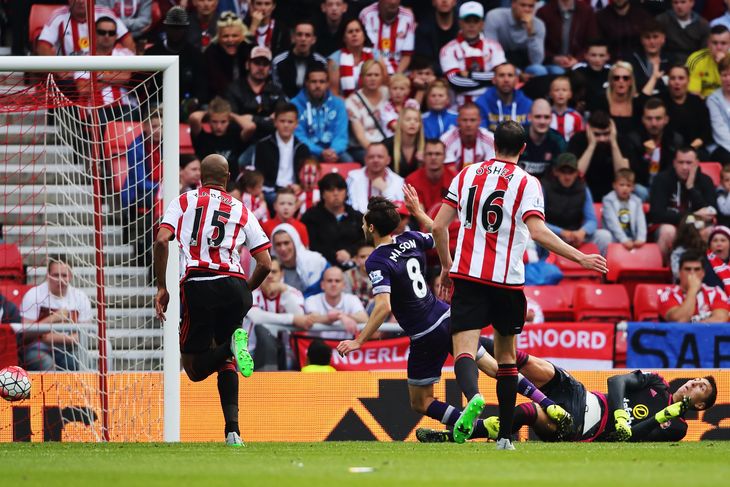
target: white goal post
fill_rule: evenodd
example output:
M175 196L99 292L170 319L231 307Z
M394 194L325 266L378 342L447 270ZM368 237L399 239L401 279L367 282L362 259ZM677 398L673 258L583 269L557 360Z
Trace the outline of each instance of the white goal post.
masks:
M78 71L85 72L107 71L128 72L162 72L162 150L161 154L163 183L161 193L164 209L179 193L179 71L179 62L177 56L36 56L22 57L0 56L0 76L12 72L20 73L37 72L45 73ZM179 290L179 259L177 246L171 244L167 269L167 285L171 296L162 333L164 394L163 439L168 442L180 441L180 355L178 341L178 326L180 315ZM101 439L108 440L108 425L104 425L105 433ZM105 357L100 345L100 364ZM95 231L99 236L104 231L96 226ZM100 267L103 281L104 266L103 261ZM99 307L98 313L104 313L103 306ZM96 254L103 256L98 246ZM103 288L101 302L104 303Z

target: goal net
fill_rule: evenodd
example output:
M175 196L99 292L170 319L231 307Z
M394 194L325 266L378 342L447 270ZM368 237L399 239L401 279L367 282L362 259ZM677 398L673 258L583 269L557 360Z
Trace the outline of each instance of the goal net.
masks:
M178 194L178 119L176 61L172 58L108 57L72 58L0 58L0 155L2 248L0 252L0 294L17 305L21 319L5 317L0 343L1 366L20 365L31 373L32 399L0 408L0 441L149 441L176 440L179 433L179 359L176 355L178 302L172 299L166 325L155 318L152 242L166 203ZM171 265L167 278L171 296L176 297L177 265ZM171 263L177 262L171 251Z

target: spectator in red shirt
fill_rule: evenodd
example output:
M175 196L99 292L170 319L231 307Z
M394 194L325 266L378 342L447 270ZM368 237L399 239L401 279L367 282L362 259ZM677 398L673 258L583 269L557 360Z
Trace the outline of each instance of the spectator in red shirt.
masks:
M682 255L680 262L679 285L668 288L661 294L659 302L659 310L660 316L664 321L673 322L727 322L729 307L725 293L719 287L712 287L702 284L705 272L703 266L703 254L689 249Z
M262 223L262 228L270 239L274 228L283 223L289 224L296 229L299 236L304 247L309 248L309 238L306 226L294 216L298 207L298 200L295 190L289 187L284 187L277 190L273 206L275 214L274 218Z
M425 142L423 154L423 163L421 167L409 175L406 179L406 183L412 185L415 189L422 204L427 212L434 206L441 203L443 197L446 193L455 174L452 168L444 166L445 158L445 146L443 142L437 139L430 139Z

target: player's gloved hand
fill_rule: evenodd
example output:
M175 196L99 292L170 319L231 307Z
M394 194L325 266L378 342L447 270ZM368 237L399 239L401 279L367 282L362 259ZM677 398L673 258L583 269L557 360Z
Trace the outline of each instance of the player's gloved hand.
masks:
M622 409L614 410L615 428L616 436L615 436L618 441L628 441L632 434L631 427L629 423L629 417L627 412Z
M655 418L657 422L661 424L680 416L690 408L691 402L689 397L684 397L681 401L673 403L662 410L655 414Z

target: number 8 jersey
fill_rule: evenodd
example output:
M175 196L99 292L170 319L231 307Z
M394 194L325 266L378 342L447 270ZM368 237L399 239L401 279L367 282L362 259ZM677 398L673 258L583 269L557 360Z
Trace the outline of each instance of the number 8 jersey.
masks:
M169 229L179 243L185 264L184 280L191 271L202 271L208 273L233 275L239 277L244 277L244 271L241 265L238 249L243 244L254 255L271 247L271 243L253 214L242 203L225 192L209 187L204 186L196 190L188 191L175 200L171 202L160 225Z
M523 256L530 237L525 221L532 214L544 219L544 199L539 181L513 163L492 159L481 163L467 166L454 178L443 202L457 209L460 223L458 238L453 264L450 270L450 277L474 281L493 286L521 289L524 285L524 269Z
M394 238L393 243L378 246L367 259L365 264L372 286L373 295L385 293L391 294L391 306L393 314L404 332L413 338L418 338L430 332L450 316L448 305L435 297L431 291L425 278L426 260L425 252L435 247L432 235L413 231L408 231Z

